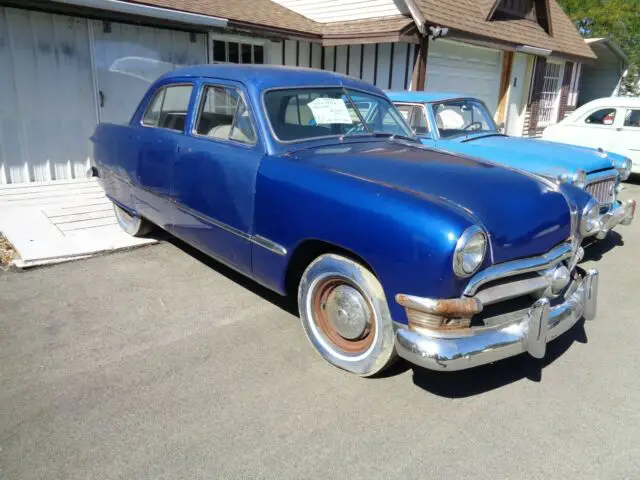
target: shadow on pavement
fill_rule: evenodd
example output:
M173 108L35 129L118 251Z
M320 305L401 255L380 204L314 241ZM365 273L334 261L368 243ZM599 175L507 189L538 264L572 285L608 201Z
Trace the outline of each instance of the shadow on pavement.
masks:
M413 366L413 380L415 385L435 395L450 398L463 398L479 394L502 387L525 378L535 382L541 382L543 369L552 363L567 351L574 342L586 344L587 340L586 332L584 328L584 320L580 320L574 327L547 345L546 357L541 360L536 359L527 354L520 355L491 364L478 367L468 370L447 373L431 371Z
M598 261L608 252L619 246L623 246L624 242L621 235L615 231L611 231L606 237L605 239L598 241L594 241L590 244L584 245L585 254L582 262L591 261Z
M270 290L244 275L227 266L170 234L160 229L156 229L151 237L160 241L164 241L173 245L200 262L242 287L250 291L280 308L290 314L298 316L297 303L294 299L282 296Z

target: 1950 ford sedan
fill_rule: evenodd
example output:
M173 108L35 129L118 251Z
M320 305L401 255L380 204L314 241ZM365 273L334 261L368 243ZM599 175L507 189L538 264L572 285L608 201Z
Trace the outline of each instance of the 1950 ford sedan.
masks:
M124 230L139 236L153 223L278 293L297 296L301 322L314 349L330 363L361 376L373 376L399 355L424 368L447 371L464 369L526 352L541 358L548 342L573 326L582 316L589 320L595 316L598 276L596 270L584 271L577 266L582 254L581 237L601 228L598 203L582 190L472 159L428 149L417 141L398 111L379 89L360 81L329 72L278 67L221 65L188 68L167 74L151 86L128 125L101 124L93 136L96 169Z
M599 239L603 239L609 231L619 224L629 225L635 214L635 199L622 202L616 200L620 182L629 178L632 166L631 160L619 154L535 139L511 137L501 134L486 106L482 101L475 98L446 93L390 91L387 94L405 117L425 145L479 158L544 176L550 179L574 184L592 194L600 203L603 228L593 234Z

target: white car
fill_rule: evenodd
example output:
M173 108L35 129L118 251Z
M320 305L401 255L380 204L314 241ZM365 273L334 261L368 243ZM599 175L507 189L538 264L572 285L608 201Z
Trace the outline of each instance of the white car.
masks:
M640 97L607 97L592 101L580 107L557 124L547 127L544 131L542 137L546 140L588 147L597 148L629 157L633 161L632 171L640 174Z

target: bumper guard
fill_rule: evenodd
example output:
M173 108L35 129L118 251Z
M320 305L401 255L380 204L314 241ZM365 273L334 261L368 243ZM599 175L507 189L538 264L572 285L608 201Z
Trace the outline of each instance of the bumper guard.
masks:
M586 320L594 319L597 306L598 274L597 270L589 270L580 278L576 290L562 303L552 307L546 298L538 299L523 317L496 327L473 327L450 332L430 330L421 328L409 329L404 326L396 330L396 348L399 355L412 363L428 369L442 371L456 371L490 363L526 352L536 358L544 357L546 350L546 344L568 330L583 316Z
M604 239L609 232L618 224L627 225L631 224L635 214L636 204L636 200L628 200L625 202L616 202L608 212L604 213L601 218L602 229L596 234L596 238L600 240Z

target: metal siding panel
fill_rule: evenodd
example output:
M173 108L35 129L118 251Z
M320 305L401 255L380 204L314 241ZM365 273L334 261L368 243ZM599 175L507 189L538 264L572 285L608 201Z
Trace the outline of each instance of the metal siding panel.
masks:
M324 69L329 71L333 71L334 69L334 51L335 47L325 47L325 64Z
M285 65L290 66L296 66L296 41L292 40L285 40Z
M312 68L320 69L321 68L322 58L322 47L320 44L316 44L312 43L311 45L312 51Z
M378 61L375 84L380 88L384 89L388 89L388 83L389 69L391 65L391 43L380 43L378 50Z
M363 65L362 80L366 81L370 83L374 83L374 79L373 77L374 73L375 51L375 44L365 44L363 52Z
M350 49L349 58L349 75L358 78L360 77L360 67L361 49L361 45L352 45Z
M392 72L392 80L391 89L400 90L404 89L405 75L406 55L407 49L409 45L404 43L395 43L394 53L391 64Z
M265 63L276 65L283 65L282 50L282 43L280 42L267 41L265 48L267 53L267 57Z
M337 46L336 62L336 66L335 71L339 73L346 74L347 72L347 46L343 45Z
M111 33L104 32L102 21L93 21L95 44L94 50L99 89L104 93L105 104L100 110L101 122L127 123L150 84L163 74L181 66L206 63L206 44L207 38L205 34L196 34L196 42L192 43L188 32L117 23L111 23Z
M299 66L304 67L310 67L309 62L309 57L310 43L301 41L299 43Z
M3 65L2 84L12 95L0 95L0 134L3 177L0 182L15 183L84 177L90 153L89 138L95 126L96 117L87 21L83 19L10 8L0 8L0 39L3 39L0 56Z

